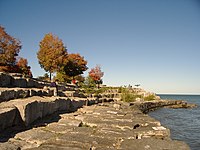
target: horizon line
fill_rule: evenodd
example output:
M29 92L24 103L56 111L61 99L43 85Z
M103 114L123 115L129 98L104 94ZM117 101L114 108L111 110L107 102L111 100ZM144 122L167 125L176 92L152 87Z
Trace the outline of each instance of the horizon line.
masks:
M200 97L200 93L155 93L158 95L199 95Z

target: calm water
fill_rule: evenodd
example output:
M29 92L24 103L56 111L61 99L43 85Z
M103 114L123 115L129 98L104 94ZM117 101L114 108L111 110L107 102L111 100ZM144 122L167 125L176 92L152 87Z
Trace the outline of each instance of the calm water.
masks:
M200 95L158 95L163 99L172 99L183 100L188 101L188 102L197 104L198 106L197 108L189 109L176 109L162 108L148 114L152 117L155 118L160 121L162 125L170 129L171 133L171 138L174 139L184 141L190 146L191 150L200 150Z

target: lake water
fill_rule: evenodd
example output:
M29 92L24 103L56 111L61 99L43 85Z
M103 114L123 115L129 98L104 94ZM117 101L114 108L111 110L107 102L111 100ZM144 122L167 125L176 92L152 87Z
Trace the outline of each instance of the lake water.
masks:
M158 95L163 99L184 100L190 103L194 103L198 105L198 107L197 108L187 109L178 109L162 108L155 111L149 113L150 116L160 121L162 125L170 129L171 133L171 138L174 139L184 141L190 146L191 150L200 150L200 95Z

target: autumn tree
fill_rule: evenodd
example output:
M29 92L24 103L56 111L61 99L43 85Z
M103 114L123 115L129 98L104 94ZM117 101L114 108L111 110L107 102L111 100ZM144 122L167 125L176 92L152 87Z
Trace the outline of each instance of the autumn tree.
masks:
M73 80L75 76L83 74L83 72L87 70L88 69L87 65L87 61L83 59L85 58L83 57L79 54L78 53L76 54L69 54L67 58L67 63L65 64L63 69L66 75L70 76L68 77L73 77Z
M16 65L19 69L22 74L26 77L32 77L32 73L30 69L32 68L29 66L28 67L28 63L27 59L20 57L19 60L18 60Z
M102 78L104 74L105 73L101 71L101 68L98 64L96 67L91 69L89 73L89 76L94 80L97 85L98 83L98 88L100 83L101 85L102 83L103 82L101 78Z
M16 62L16 57L18 54L21 48L21 42L15 38L6 33L5 29L3 28L5 27L0 26L0 66L14 66Z
M45 71L50 73L50 81L51 79L51 74L61 69L61 66L66 63L67 59L67 52L66 48L63 43L61 39L60 39L56 36L51 33L47 34L46 34L44 38L41 41L39 47L40 45L40 48L37 54L37 55L39 62L40 65Z

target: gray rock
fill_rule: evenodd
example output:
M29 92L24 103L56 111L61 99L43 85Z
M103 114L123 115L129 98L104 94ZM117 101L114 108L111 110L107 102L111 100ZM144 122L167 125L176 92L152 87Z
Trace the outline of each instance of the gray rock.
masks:
M7 102L7 105L12 105L16 106L20 113L21 117L24 122L26 126L28 126L35 121L42 118L46 116L54 113L58 111L70 111L71 108L70 107L71 102L70 100L66 98L64 100L64 98L48 97L42 97L34 96L36 97L31 97L24 99L19 99ZM80 104L76 106L79 107L80 105Z
M15 95L14 99L21 98L25 98L30 96L30 90L24 89L16 89L15 91Z
M23 78L15 78L12 82L12 86L16 87L25 88L27 87L27 80Z
M3 150L21 150L20 146L18 146L10 142L5 142L7 143L0 143L0 149Z
M25 141L31 145L31 147L37 147L43 143L48 140L53 139L56 137L56 134L52 132L48 132L50 131L43 129L45 128L33 128L32 130L28 130L17 134L15 135L14 139L17 139L21 141ZM26 145L22 147L26 148L28 146Z
M118 111L120 109L121 105L119 104L113 104L113 107L117 109Z
M74 99L72 100L71 101L70 106L72 110L78 110L76 109L80 108L85 105L86 101L87 100L78 99Z
M11 85L12 77L7 74L0 72L0 87L10 87Z
M165 150L163 149L172 150L190 150L190 148L183 142L178 141L166 140L158 139L151 137L152 138L148 138L136 140L128 139L130 140L124 140L121 144L121 149L126 150Z
M25 98L30 96L30 90L26 89L15 88L17 89L12 88L10 89L11 88L7 88L0 91L0 102L8 101L9 100L21 98Z
M153 102L149 102L137 104L132 104L132 106L127 103L105 103L101 105L84 106L87 99L76 98L72 100L64 97L42 97L36 96L28 98L14 100L1 104L0 105L1 111L0 116L4 119L15 114L8 106L16 106L15 110L19 110L22 119L27 127L28 126L35 121L57 111L74 111L79 108L81 108L76 112L68 114L63 114L56 118L61 119L44 126L39 126L30 130L16 134L14 138L9 139L9 142L12 141L11 145L19 147L22 149L37 149L41 150L46 149L60 149L65 150L70 149L103 149L121 149L127 150L131 149L141 150L145 149L156 150L166 149L173 150L189 150L189 147L185 143L172 140L170 140L170 134L169 130L162 126L161 126L159 122L145 114L140 111L142 110L170 104L161 101ZM92 104L103 101L92 98L87 100ZM13 124L12 122L16 123L16 117L13 117L10 122L6 122L6 124ZM107 98L106 101L114 100ZM8 126L2 125L4 129ZM50 121L52 121L50 117Z
M14 99L15 98L16 92L17 91L11 90L4 90L0 91L0 102L9 101L7 100Z
M2 107L1 105L0 110L0 131L2 131L7 128L10 127L17 125L20 125L21 121L21 119L18 111L16 107L14 106L6 107Z
M38 96L37 91L33 89L30 89L30 94L31 98L33 96Z

